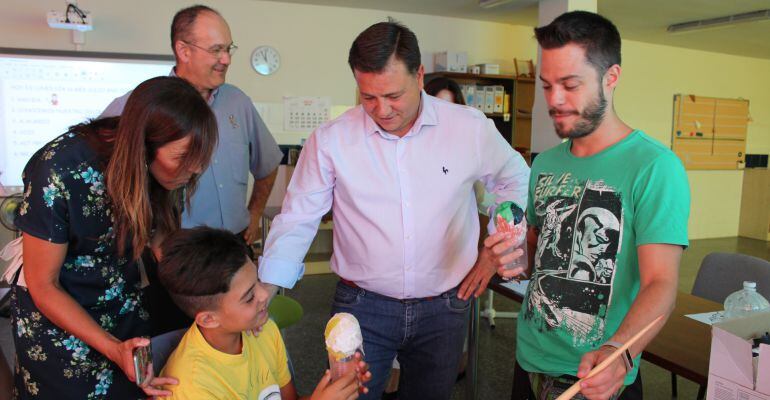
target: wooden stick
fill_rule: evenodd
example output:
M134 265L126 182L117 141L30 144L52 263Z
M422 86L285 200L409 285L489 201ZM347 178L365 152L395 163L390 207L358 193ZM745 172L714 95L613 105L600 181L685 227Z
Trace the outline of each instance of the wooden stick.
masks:
M589 372L587 376L577 381L566 391L559 396L556 400L569 400L581 390L580 383L584 380L590 378L603 370L619 357L632 345L637 341L657 323L663 319L663 314L655 319L630 339L622 346L618 348L607 358Z

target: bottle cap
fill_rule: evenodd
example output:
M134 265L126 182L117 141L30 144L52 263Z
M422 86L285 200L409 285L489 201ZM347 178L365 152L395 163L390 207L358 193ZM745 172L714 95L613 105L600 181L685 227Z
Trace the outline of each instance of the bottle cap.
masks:
M752 281L744 281L743 284L743 288L746 289L756 289L756 283Z

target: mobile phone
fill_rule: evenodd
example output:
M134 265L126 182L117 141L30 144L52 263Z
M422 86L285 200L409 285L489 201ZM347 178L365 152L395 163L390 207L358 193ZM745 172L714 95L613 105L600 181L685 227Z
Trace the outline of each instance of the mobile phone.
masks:
M151 344L146 346L134 348L133 353L134 370L136 379L136 385L142 386L154 377L154 373L153 368Z

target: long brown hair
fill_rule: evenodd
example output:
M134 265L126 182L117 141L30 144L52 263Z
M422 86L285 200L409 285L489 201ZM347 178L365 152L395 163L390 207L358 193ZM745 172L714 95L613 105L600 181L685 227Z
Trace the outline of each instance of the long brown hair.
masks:
M448 90L453 96L455 104L466 105L466 103L461 88L454 80L443 77L437 77L425 84L424 89L426 93L432 96L435 96L443 90Z
M129 243L133 249L131 257L138 259L154 232L167 235L180 227L182 203L186 200L189 207L189 198L197 186L197 176L193 176L184 187L168 191L157 182L149 171L149 166L156 157L158 149L168 143L190 136L190 145L179 167L180 172L195 168L205 169L208 165L217 141L217 128L215 116L201 95L184 80L174 77L156 77L141 83L130 95L119 121L111 118L90 122L90 130L98 136L98 150L109 158L105 171L105 181L114 216L114 228L119 256L123 256Z

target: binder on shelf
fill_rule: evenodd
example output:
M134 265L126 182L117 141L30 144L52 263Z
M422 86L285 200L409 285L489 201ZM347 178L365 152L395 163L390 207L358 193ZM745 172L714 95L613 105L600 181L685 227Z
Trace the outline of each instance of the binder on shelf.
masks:
M485 87L483 86L476 86L475 91L475 101L474 106L481 111L484 112L484 105L486 100L485 91Z
M494 89L494 100L493 113L503 113L504 109L504 100L505 92L504 87L500 85L493 86Z
M473 106L475 105L475 93L476 89L475 85L462 85L461 87L464 100L466 105Z
M495 95L495 86L484 86L485 91L484 112L488 114L494 113Z

